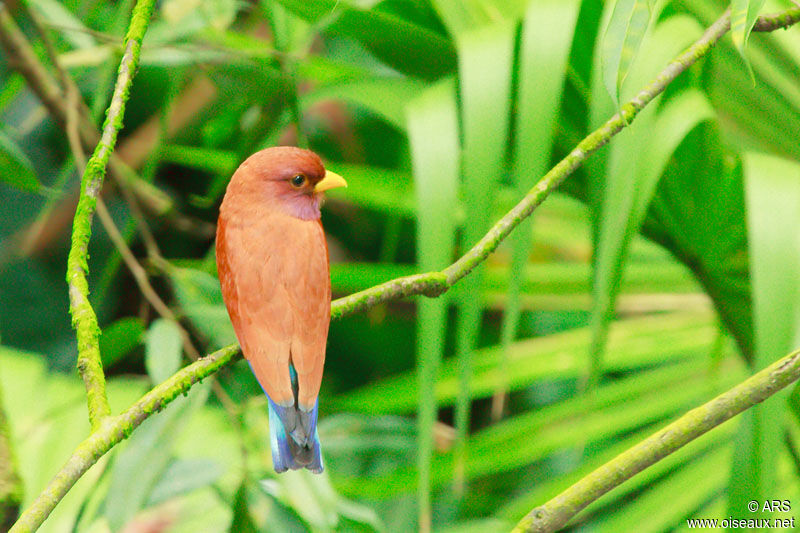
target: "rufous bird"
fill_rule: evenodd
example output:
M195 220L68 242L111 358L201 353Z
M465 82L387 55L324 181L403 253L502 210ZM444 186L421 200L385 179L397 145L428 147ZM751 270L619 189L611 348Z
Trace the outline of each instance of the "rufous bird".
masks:
M331 292L328 251L319 211L323 191L347 185L342 177L325 169L319 157L310 151L293 147L272 147L255 153L242 163L231 178L221 205L216 238L217 267L224 301L243 353L259 383L268 397L270 436L274 468L277 472L305 468L320 474L323 465L317 428L318 398L322 378L330 316Z

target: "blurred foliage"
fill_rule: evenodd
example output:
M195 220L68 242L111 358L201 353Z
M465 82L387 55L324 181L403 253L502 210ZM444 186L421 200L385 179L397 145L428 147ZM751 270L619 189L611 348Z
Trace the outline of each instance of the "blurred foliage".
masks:
M659 427L784 354L797 343L800 182L800 29L750 36L740 26L697 65L681 76L626 129L581 168L477 271L440 299L393 303L332 323L320 406L325 475L272 473L265 399L244 363L236 363L147 421L84 476L46 522L41 531L409 531L417 528L420 509L438 531L508 530L522 515ZM723 12L727 2L691 0L640 2L449 0L215 0L160 1L145 43L117 152L136 172L134 189L166 263L155 257L140 235L142 220L110 179L102 194L113 219L202 354L235 340L216 282L212 226L230 174L251 152L277 143L312 147L351 187L333 193L324 208L334 292L338 296L413 272L442 268L466 250L562 156L624 103ZM65 131L5 56L0 56L0 394L26 507L88 431L82 387L73 373L76 351L68 314L64 268L78 181ZM776 498L798 501L800 402L792 390L699 439L591 505L573 524L599 531L661 531L681 528L686 517L748 517L743 501ZM103 330L101 349L115 413L185 363L180 328L154 313L99 223L90 246L90 294ZM53 41L61 67L74 79L97 125L109 98L131 1L31 0L11 7L13 17L57 80L30 10ZM785 9L789 1L767 1L763 12ZM748 15L763 2L734 2Z

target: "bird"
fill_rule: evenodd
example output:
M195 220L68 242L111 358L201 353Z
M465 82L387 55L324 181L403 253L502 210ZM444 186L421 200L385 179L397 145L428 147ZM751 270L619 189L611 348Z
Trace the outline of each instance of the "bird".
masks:
M270 439L274 467L277 473L305 468L316 474L324 470L317 427L318 405L330 319L331 288L328 251L320 211L324 191L348 185L341 176L326 169L318 155L311 151L295 147L283 146L263 149L248 157L233 174L221 203L216 235L216 261L222 296L242 352L268 399Z

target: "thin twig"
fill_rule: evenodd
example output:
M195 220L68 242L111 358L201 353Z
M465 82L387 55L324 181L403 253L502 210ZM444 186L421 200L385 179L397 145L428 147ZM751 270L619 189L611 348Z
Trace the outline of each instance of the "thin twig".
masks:
M60 123L66 124L70 106L61 88L36 55L32 47L11 16L5 3L0 2L0 43L10 65L23 75L30 89L34 92L51 115ZM130 167L112 153L109 164L111 171L130 183L134 192L142 203L153 213L163 215L172 212L174 206L171 198L151 184L142 181ZM100 140L100 135L86 112L79 111L79 132L81 141L84 147L93 150ZM80 109L86 109L82 100Z
M91 224L109 158L116 143L117 133L121 129L125 108L134 74L138 66L141 43L152 13L154 0L140 0L134 9L125 42L125 51L122 58L114 91L100 140L86 167L81 183L81 192L74 220L71 245L67 263L67 282L69 286L70 311L78 342L78 369L86 385L89 416L93 431L97 430L104 418L111 415L105 388L105 380L99 348L99 329L96 315L88 299L89 288L87 279L88 265L88 245L91 235Z
M196 360L200 357L199 351L195 348L187 331L180 323L177 317L159 296L150 283L147 273L137 260L113 221L102 199L98 198L97 205L97 212L103 226L133 277L141 293L150 304L161 317L173 323L178 327L186 353L191 359Z

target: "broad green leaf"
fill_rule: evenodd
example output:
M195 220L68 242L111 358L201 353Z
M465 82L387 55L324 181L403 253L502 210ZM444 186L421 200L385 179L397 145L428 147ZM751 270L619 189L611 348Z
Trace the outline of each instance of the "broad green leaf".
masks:
M162 477L153 488L147 499L146 507L154 506L176 497L215 483L222 474L221 465L212 459L178 459L169 464Z
M231 524L231 533L258 533L259 531L249 509L248 494L248 487L243 483L237 491L232 507L233 509L233 518Z
M750 285L749 281L743 188L741 169L734 154L727 151L716 123L706 122L695 128L678 147L674 156L677 163L668 165L650 207L644 227L644 233L663 244L690 266L704 289L712 298L722 321L735 338L746 359L752 358L753 351Z
M182 338L179 326L170 320L162 319L157 319L150 326L147 332L145 355L145 366L152 383L159 384L168 378L180 368L182 349Z
M5 78L4 85L0 91L0 112L4 112L9 104L15 101L26 84L25 78L16 71Z
M800 337L800 283L797 276L800 271L800 245L793 230L800 222L800 164L765 154L750 152L744 155L744 168L750 265L753 300L753 320L755 336L755 355L752 366L754 371L760 370L795 347ZM729 491L729 512L736 517L746 506L748 501L771 499L770 493L775 485L778 453L785 446L783 438L788 390L745 412L740 426Z
M77 16L60 2L56 0L31 0L30 4L44 20L47 24L53 26L66 42L78 49L86 48L90 48L96 45L96 41L92 33L81 20L78 16Z
M311 3L299 0L278 0L281 4L294 13L310 22L324 27L332 33L348 36L357 40L380 59L399 71L430 79L435 78L452 70L455 66L455 54L451 43L442 35L429 29L415 24L393 14L374 9L364 9L351 0L319 0Z
M206 272L192 268L171 267L168 271L176 292L176 296L182 306L197 304L220 305L224 305L218 279L214 276Z
M724 127L727 139L743 149L773 152L800 159L800 143L793 142L792 136L787 136L786 131L800 131L800 88L796 82L800 74L800 32L790 30L761 33L752 41L748 42L746 53L753 70L758 76L758 84L754 84L744 59L731 40L722 39L708 57L709 70L704 78L708 95L715 107L726 119ZM716 0L711 2L691 2L683 5L705 25L710 25L731 2L727 0ZM786 9L787 3L772 2L765 8L770 11ZM748 105L755 102L759 105Z
M628 371L652 364L684 360L691 354L708 350L718 331L712 313L690 313L682 312L618 321L610 333L605 368L607 372ZM526 388L540 382L559 379L577 379L586 368L585 353L589 346L590 330L585 327L540 337L518 341L510 345L507 382L510 390ZM405 413L414 409L417 402L415 377L412 372L380 380L335 398L331 403L335 409L369 413ZM499 346L493 345L475 351L472 368L472 397L477 398L490 396L502 381L496 369L504 350ZM454 359L448 359L442 365L435 387L437 401L447 405L452 404L458 391L458 368Z
M0 347L0 393L10 429L10 435L24 489L23 508L27 508L62 467L75 448L89 433L84 387L77 375L67 375L49 372L45 369L43 356ZM71 489L38 530L45 533L59 533L73 530L86 502L96 485L107 464L107 459L100 459ZM147 390L143 380L113 378L106 383L113 411L126 407Z
M467 221L462 232L460 246L465 251L474 245L489 229L492 204L504 173L509 140L511 88L515 33L515 26L506 22L497 23L464 31L456 36L459 61L459 85L461 101L461 116L463 131L463 196ZM456 448L457 462L463 462L470 415L470 361L481 329L482 308L476 295L482 292L483 265L479 265L460 284L457 290L458 306L458 318L456 328L456 354L460 369L460 393L456 402L455 423L457 433Z
M594 264L592 325L594 336L590 352L592 364L588 376L589 386L594 385L601 374L603 346L613 314L623 268L632 236L638 232L659 180L672 153L685 135L697 124L710 116L709 106L701 96L691 94L685 98L676 98L670 105L678 106L674 112L671 107L665 108L663 121L657 113L658 98L641 111L635 121L613 139L606 169L607 173L602 188L601 210L597 221L596 248ZM690 42L698 28L695 22L685 17L675 16L659 24L643 45L644 57L648 58L648 64L639 64L631 74L631 79L637 87L651 77L652 73ZM654 155L646 155L641 146L653 146ZM680 120L685 112L694 113L685 121Z
M650 0L616 0L613 11L602 41L602 67L604 83L608 92L618 107L619 99L621 88L638 53L651 18Z
M373 76L370 70L360 65L333 58L312 55L307 57L304 61L296 65L296 73L300 78L314 82L315 88L337 84L344 84L362 79L368 79Z
M227 29L233 22L240 7L235 0L197 0L193 1L179 0L170 0L162 3L160 11L161 16L154 19L152 26L148 31L145 42L154 45L176 42L206 30L221 32Z
M171 403L160 413L144 421L119 450L115 456L110 473L110 481L102 515L107 519L112 532L120 530L145 506L151 493L167 471L173 452L173 443L185 426L192 413L204 404L210 388L206 385L192 387L186 398L178 398Z
M171 144L165 144L160 149L159 157L162 162L175 164L216 174L222 174L229 176L233 173L239 161L238 155L231 151L200 147Z
M337 84L326 85L303 96L301 105L306 108L320 101L328 99L335 99L344 100L360 106L376 114L401 131L406 128L405 111L406 105L424 90L425 84L410 78L396 78L383 78L363 79Z
M295 510L314 531L332 531L342 518L348 518L373 531L383 531L380 520L372 510L347 500L338 494L330 483L327 473L317 476L305 470L288 472L274 479L261 480L259 484L262 490L287 506Z
M760 10L763 6L766 0L730 0L731 36L734 44L744 59L752 77L753 74L752 68L749 63L745 52L750 33Z
M407 113L408 132L417 208L416 244L419 267L422 271L439 270L452 261L455 239L454 207L456 203L460 161L459 133L455 82L449 77L431 87L409 103ZM437 415L437 402L433 392L443 352L447 325L448 297L435 299L420 298L417 313L417 363L416 391L408 391L412 395L418 395L418 439L419 501L422 514L430 514L430 468L433 449L433 430Z
M30 160L11 138L0 130L0 180L16 188L30 192L37 192L41 189L41 185L36 175Z
M132 317L124 317L103 328L99 343L104 368L108 368L112 366L131 352L136 347L142 343L144 332L144 325L140 319Z
M191 268L170 267L168 272L174 285L176 296L181 307L187 316L203 334L207 336L215 349L236 342L236 337L223 302L218 279L214 276L206 272Z
M418 207L415 203L415 185L411 175L406 171L336 162L326 165L345 178L348 183L348 187L346 191L335 189L326 194L332 199L339 198L343 201L382 212L408 217L412 217L416 214ZM449 209L453 209L452 204Z
M580 3L576 1L553 0L555 1L531 2L525 16L522 28L517 73L516 111L514 121L514 138L511 172L518 198L523 197L535 181L544 174L550 161L555 132L554 127L560 108L562 91L566 75L566 66ZM501 340L504 346L508 346L516 336L520 313L520 291L532 241L531 219L522 222L511 237L512 257L509 273L507 298L503 318ZM502 407L501 396L497 395L494 408L495 415Z

